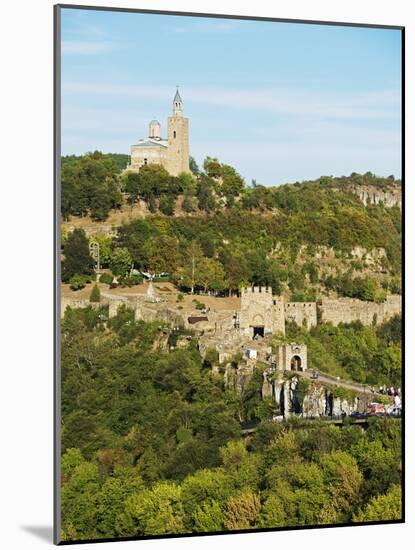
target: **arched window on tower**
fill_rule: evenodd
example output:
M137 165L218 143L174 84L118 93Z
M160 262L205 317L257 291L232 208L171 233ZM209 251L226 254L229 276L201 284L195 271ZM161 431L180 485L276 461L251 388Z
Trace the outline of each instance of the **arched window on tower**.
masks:
M173 133L173 137L176 138L176 130L174 130Z

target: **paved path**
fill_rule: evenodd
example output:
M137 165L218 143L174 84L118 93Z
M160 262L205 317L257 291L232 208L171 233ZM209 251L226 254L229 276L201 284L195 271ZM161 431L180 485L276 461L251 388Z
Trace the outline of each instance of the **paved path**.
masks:
M336 386L355 391L365 394L369 395L384 396L378 392L372 390L370 386L357 383L351 381L347 381L342 379L338 379L325 373L319 372L321 371L316 371L318 375L317 381L330 384ZM313 376L314 370L310 370L303 372L295 372L299 375L312 380Z

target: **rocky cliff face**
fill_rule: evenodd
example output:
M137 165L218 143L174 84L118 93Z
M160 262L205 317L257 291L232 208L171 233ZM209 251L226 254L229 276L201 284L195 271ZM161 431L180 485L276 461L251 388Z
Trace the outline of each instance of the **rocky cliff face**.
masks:
M397 185L392 185L386 189L381 189L375 186L368 185L364 186L351 187L350 191L359 197L359 198L365 205L382 203L387 207L397 206L401 209L401 187Z
M287 418L293 415L297 415L307 418L317 418L329 416L339 416L343 414L349 415L352 411L364 412L370 400L370 396L349 391L340 390L324 385L317 381L313 381L293 375L287 378L282 372L271 374L267 368L262 374L262 385L260 389L263 399L272 399L279 408L281 415ZM243 363L237 366L230 363L225 368L224 377L226 386L234 389L241 395L248 387L256 370L254 365Z
M286 418L294 414L300 415L307 418L317 418L327 416L339 416L343 414L349 415L353 411L365 412L370 397L363 394L359 394L349 391L341 391L326 386L318 382L310 382L309 380L295 376L285 379L283 375L271 380L265 372L262 390L263 397L272 397L279 405L280 413Z

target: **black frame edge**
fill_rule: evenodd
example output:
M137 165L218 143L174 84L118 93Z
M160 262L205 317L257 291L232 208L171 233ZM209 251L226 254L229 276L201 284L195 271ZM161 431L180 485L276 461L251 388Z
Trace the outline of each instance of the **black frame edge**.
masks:
M55 4L62 9L77 9L101 11L107 11L133 13L141 13L157 15L187 16L194 17L221 18L228 19L245 20L264 21L320 25L355 27L402 30L405 26L400 25L374 24L330 21L268 17L266 16L253 16L215 13L193 12L166 10L162 10L135 8L104 6L81 5L73 4Z
M61 8L58 4L53 9L53 34L54 38L53 57L53 87L54 91L53 108L54 178L53 184L54 226L54 351L53 355L54 359L53 373L54 395L53 403L54 413L53 431L54 447L53 476L54 480L53 495L53 544L60 544L61 519L60 508L60 464L61 446L60 435L61 413L61 376L60 353L60 245L60 202L61 198L60 189L61 154Z

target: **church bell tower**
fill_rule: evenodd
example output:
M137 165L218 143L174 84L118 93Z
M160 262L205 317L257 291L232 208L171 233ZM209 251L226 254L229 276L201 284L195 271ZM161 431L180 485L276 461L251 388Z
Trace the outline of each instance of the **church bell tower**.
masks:
M173 101L172 116L168 118L168 170L172 175L176 176L182 172L190 172L189 165L189 123L188 118L185 118L183 112L183 103L177 88Z

